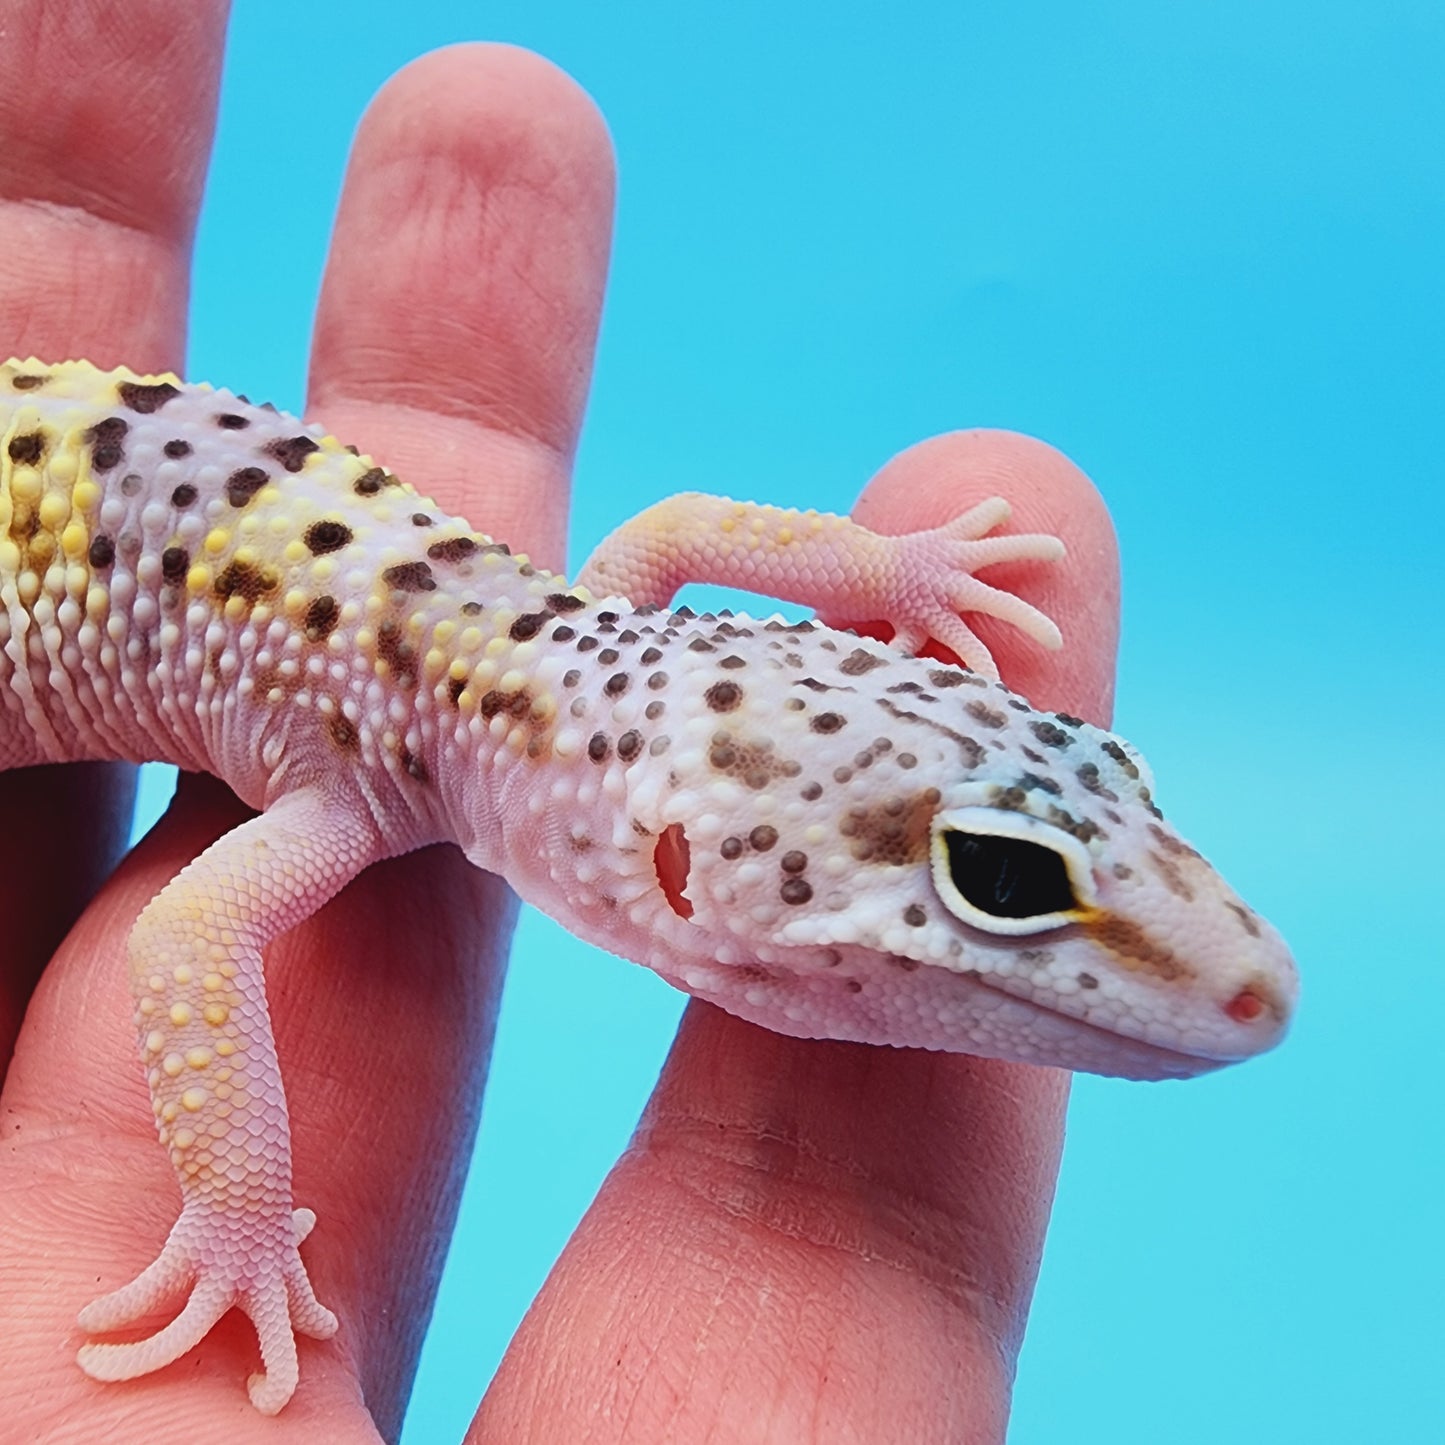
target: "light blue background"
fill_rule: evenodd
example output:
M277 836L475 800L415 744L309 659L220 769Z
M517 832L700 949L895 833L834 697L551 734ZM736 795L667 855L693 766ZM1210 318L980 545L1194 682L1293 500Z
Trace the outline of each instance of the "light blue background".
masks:
M680 485L844 509L870 471L912 440L963 424L1014 426L1061 446L1101 484L1121 531L1127 581L1118 726L1150 754L1168 811L1296 945L1307 987L1296 1033L1279 1054L1198 1083L1149 1087L1080 1079L1057 1208L1019 1378L1012 1443L1421 1442L1444 1439L1439 1059L1445 996L1440 874L1445 685L1439 618L1445 322L1445 7L1421 3L915 3L427 3L314 6L242 0L236 17L216 167L200 241L191 373L298 407L311 308L350 132L372 89L405 60L453 39L501 38L536 47L574 73L608 114L622 165L615 270L574 513L573 561L621 517ZM409 1420L407 1445L457 1440L516 1321L631 1128L669 1042L680 1000L649 975L587 949L530 915L520 931L478 1154ZM148 778L148 817L167 783Z

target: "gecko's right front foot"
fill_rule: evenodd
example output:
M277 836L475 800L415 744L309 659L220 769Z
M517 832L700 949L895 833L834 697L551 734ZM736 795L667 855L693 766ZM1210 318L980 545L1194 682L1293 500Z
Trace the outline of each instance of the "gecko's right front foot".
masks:
M1059 628L1046 614L1013 593L980 581L974 574L982 568L1004 562L1024 560L1055 561L1065 554L1063 542L1047 534L985 535L1010 517L1010 505L1000 497L985 500L941 527L885 539L894 545L897 555L881 601L885 619L895 628L893 646L915 655L930 637L948 648L972 670L995 680L999 672L986 645L960 617L960 613L984 614L1007 621L1052 651L1063 645Z
M288 1402L297 1385L298 1367L294 1330L324 1340L337 1331L336 1316L316 1300L298 1248L315 1224L314 1212L302 1208L270 1219L264 1214L225 1213L205 1206L188 1206L181 1214L157 1260L130 1283L88 1305L78 1317L81 1328L94 1334L122 1330L177 1300L189 1287L190 1295L177 1317L146 1339L125 1343L85 1344L78 1353L79 1365L94 1379L108 1381L132 1379L168 1365L196 1345L231 1307L239 1307L250 1317L258 1334L264 1370L247 1380L251 1401L262 1413L275 1414Z

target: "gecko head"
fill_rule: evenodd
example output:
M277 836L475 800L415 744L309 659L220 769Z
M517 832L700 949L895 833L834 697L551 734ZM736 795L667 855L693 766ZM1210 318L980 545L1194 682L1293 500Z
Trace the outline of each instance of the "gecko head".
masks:
M782 1032L946 1049L1142 1078L1187 1077L1260 1053L1282 1037L1298 990L1293 962L1282 940L1162 818L1143 759L1125 742L1072 717L1035 711L1000 685L934 667L928 687L913 681L924 665L892 658L892 675L905 670L904 688L845 699L832 695L768 718L697 730L699 746L674 756L658 822L655 873L671 914L647 962L692 992Z

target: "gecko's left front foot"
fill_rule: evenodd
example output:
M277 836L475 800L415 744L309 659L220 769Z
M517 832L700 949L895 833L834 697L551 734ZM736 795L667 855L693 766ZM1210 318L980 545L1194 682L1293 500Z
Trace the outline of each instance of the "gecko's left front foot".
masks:
M184 1208L158 1259L127 1285L94 1301L81 1312L78 1324L89 1333L106 1333L125 1328L172 1303L189 1288L190 1295L177 1317L148 1338L130 1343L84 1345L78 1353L79 1364L93 1379L115 1381L135 1378L167 1365L195 1346L231 1307L239 1307L251 1318L259 1339L264 1371L248 1378L248 1392L254 1407L266 1414L276 1414L292 1396L299 1376L294 1330L319 1339L329 1338L338 1329L335 1315L316 1300L298 1249L316 1222L314 1213L304 1208L270 1218L258 1212L241 1223L206 1206Z

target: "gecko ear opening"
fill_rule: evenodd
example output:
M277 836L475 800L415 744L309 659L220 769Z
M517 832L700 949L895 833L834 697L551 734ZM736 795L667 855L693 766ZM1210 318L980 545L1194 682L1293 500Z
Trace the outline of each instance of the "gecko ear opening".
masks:
M660 833L654 852L654 867L659 886L668 904L679 917L690 920L694 912L693 904L684 894L690 871L690 850L684 829L680 823L672 823Z

